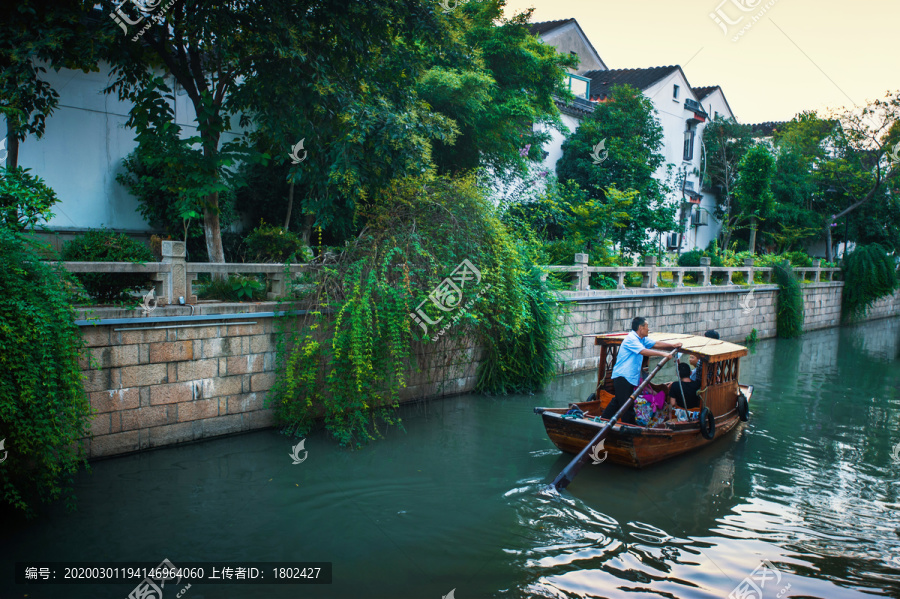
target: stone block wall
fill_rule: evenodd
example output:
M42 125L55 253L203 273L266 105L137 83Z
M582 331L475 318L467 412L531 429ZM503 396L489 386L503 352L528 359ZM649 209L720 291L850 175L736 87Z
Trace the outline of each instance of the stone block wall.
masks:
M87 441L89 457L101 457L271 426L273 412L262 408L265 394L274 382L274 352L272 319L258 319L254 325L230 325L226 321L187 327L149 330L117 331L115 325L86 326L81 329L89 351L80 364L86 377L84 384L95 413L90 429L93 437Z
M85 384L95 414L87 444L89 457L97 458L273 426L273 411L264 407L265 396L275 378L275 323L271 312L279 308L274 302L249 305L200 304L197 314L214 319L200 322L167 319L185 316L185 307L169 306L152 312L166 322L151 322L125 310L95 310L95 317L128 319L109 324L87 325L81 328L90 353L82 361ZM560 374L597 368L598 349L586 335L628 329L634 315L647 317L653 331L700 334L712 327L725 339L740 342L755 328L760 339L774 336L777 286L755 286L752 296L742 287L614 290L607 292L577 292L568 294L560 354ZM483 350L467 339L425 346L421 362L408 368L400 402L472 391ZM805 330L835 326L839 323L842 283L816 283L804 286ZM900 314L900 293L880 301L870 311L867 320ZM218 315L234 315L237 309L258 311L240 314L240 321L214 318Z

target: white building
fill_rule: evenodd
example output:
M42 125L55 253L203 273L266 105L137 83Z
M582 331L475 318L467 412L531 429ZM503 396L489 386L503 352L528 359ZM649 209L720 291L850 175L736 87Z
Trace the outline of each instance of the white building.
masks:
M700 180L703 167L702 134L707 122L716 116L735 118L719 86L693 88L679 65L636 69L608 69L574 19L532 24L531 31L559 51L574 53L582 59L579 69L570 71L570 89L578 96L573 104L558 103L568 130L574 132L584 117L592 112L593 103L605 101L613 85L627 84L640 90L653 104L657 119L664 131L664 161L673 168L679 188L671 198L682 202L681 221L684 225L683 235L676 231L665 240L667 250L704 248L719 234L720 226L713 217L716 204L713 194L700 188ZM545 164L553 170L562 153L561 148L566 132L552 131ZM665 165L655 173L661 180L665 179L667 169ZM582 68L595 65L599 68Z

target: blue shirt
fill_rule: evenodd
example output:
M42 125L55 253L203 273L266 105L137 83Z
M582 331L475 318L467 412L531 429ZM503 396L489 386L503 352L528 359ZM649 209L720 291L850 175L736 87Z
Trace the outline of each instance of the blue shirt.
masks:
M637 386L639 381L641 368L644 356L640 354L640 350L652 348L656 343L648 338L650 337L641 338L635 331L631 331L623 341L619 349L615 365L612 374L612 378L623 377L631 384Z

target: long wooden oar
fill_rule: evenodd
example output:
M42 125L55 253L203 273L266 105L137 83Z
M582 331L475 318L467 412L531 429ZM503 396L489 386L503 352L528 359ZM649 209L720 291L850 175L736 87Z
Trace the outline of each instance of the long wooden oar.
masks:
M606 438L620 417L633 403L653 377L660 371L664 364L678 353L677 347L664 357L657 366L635 390L609 421L608 423L562 471L550 485L557 490L566 488L590 458L590 453L594 446Z

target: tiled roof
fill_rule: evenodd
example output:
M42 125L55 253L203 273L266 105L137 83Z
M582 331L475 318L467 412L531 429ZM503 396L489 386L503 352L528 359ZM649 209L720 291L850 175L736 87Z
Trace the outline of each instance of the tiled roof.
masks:
M718 86L707 86L703 87L696 87L692 88L694 93L698 99L702 101L706 97L712 93L720 87Z
M590 94L592 99L604 100L608 95L611 88L615 85L627 84L641 90L646 89L652 85L680 68L678 65L672 66L655 67L640 69L619 69L604 71L590 71L583 76L591 79Z
M552 30L576 20L573 18L569 18L569 19L550 21L529 24L530 33L534 35L540 35L548 31Z

